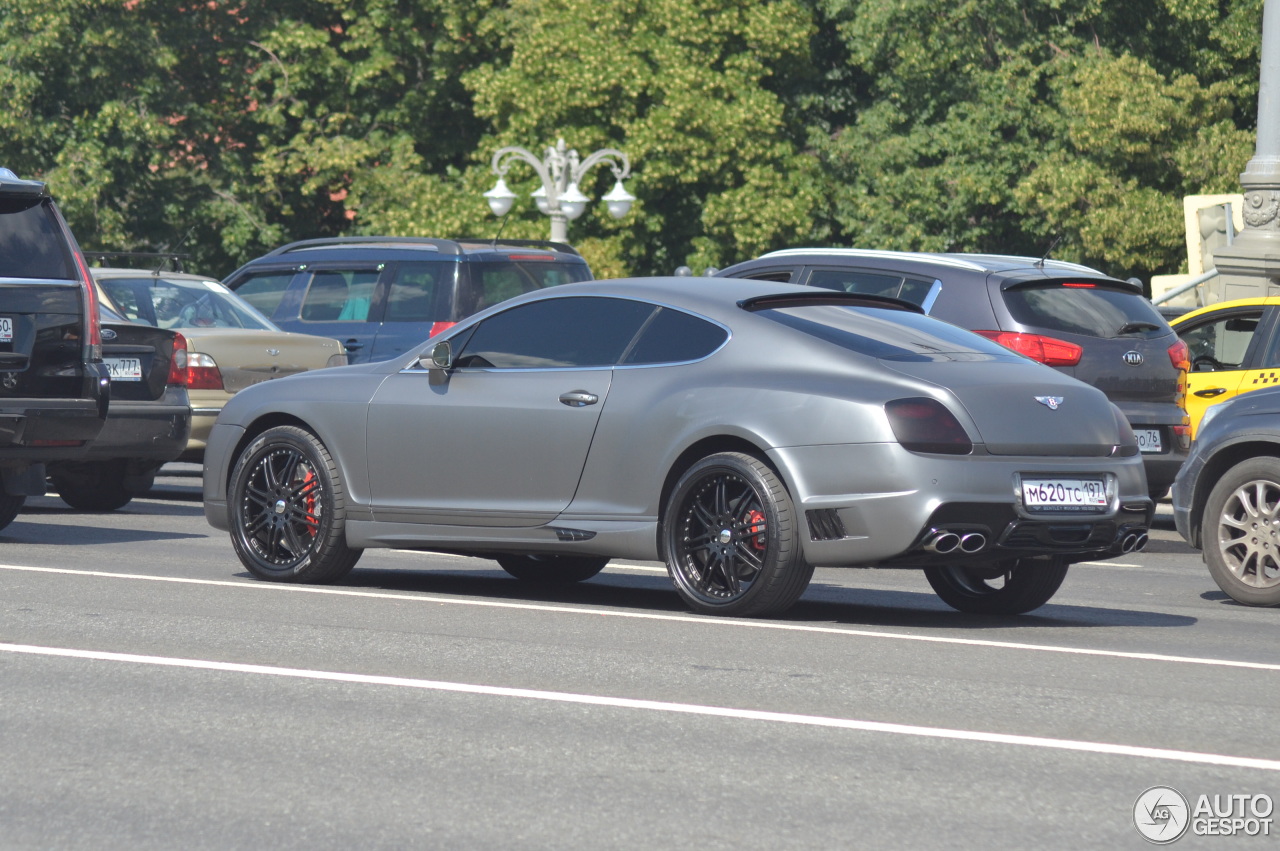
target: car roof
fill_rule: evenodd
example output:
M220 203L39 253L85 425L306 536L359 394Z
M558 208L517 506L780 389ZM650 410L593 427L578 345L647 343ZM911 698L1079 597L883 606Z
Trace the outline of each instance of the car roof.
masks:
M405 257L419 257L424 251L446 256L525 253L562 257L580 262L580 253L565 243L534 240L501 240L478 238L443 239L420 237L368 236L355 236L301 240L283 245L254 260L250 264L277 261L292 261L304 259L363 259L373 255L385 257L399 253Z
M212 276L206 276L189 273L158 270L114 267L89 267L90 274L96 280L117 278L130 278L134 279L151 277L165 281L197 283L217 283L218 279Z
M946 266L967 271L993 273L1032 269L1048 273L1088 274L1103 277L1111 277L1091 267L1059 260L997 254L912 252L850 248L790 248L767 253L756 259L761 260L792 257L800 257L830 260L840 258L880 260Z
M1171 320L1170 324L1176 327L1189 321L1224 310L1243 307L1280 305L1280 295L1273 296L1252 297L1219 302L1189 311Z

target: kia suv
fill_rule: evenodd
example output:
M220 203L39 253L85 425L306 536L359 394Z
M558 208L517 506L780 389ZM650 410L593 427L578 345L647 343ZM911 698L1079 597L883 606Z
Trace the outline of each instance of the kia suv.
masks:
M83 457L105 423L109 404L110 376L102 358L98 305L82 253L43 182L19 179L11 170L0 168L0 529L12 522L28 496L46 493L47 463Z
M981 334L1017 352L1101 389L1127 416L1142 452L1151 497L1158 499L1165 494L1190 450L1190 424L1184 407L1189 350L1134 282L1115 279L1089 267L1060 261L1000 255L918 253L830 248L780 250L717 272L721 276L791 282L835 290L894 297L917 304L928 314Z
M483 308L519 294L559 284L589 280L593 277L585 260L569 245L544 241L415 238L411 237L351 237L308 240L285 245L235 271L222 282L284 330L340 339L351 363L386 360L411 350L433 335Z

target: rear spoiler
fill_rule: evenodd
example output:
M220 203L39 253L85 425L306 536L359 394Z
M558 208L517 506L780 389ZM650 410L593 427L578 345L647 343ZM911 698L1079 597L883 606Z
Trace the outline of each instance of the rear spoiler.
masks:
M924 314L923 308L911 302L893 297L856 293L850 293L814 288L813 292L784 293L752 297L737 302L739 307L750 312L773 309L820 305L828 305L852 307L868 307Z

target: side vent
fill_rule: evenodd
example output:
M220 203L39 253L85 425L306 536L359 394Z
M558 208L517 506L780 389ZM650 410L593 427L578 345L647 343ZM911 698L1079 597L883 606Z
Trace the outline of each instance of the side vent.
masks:
M811 539L816 541L837 540L846 537L845 529L835 509L814 509L806 512L806 516Z
M553 527L556 536L559 541L570 542L576 542L589 540L595 537L596 533L592 531Z

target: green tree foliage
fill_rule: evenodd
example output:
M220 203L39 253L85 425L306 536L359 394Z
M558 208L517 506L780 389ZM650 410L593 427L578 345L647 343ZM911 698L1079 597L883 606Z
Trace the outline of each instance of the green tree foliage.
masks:
M1061 236L1055 256L1091 262L1120 275L1176 271L1182 260L1181 195L1234 190L1254 143L1261 0L498 0L1 0L0 164L49 181L86 249L188 250L196 268L218 275L284 241L352 232L401 234L545 237L549 224L525 196L502 224L493 219L480 196L493 182L489 157L511 143L540 153L560 137L584 155L600 147L619 147L633 158L629 189L640 199L626 219L613 221L598 203L570 227L570 237L602 276L719 266L788 244L848 244L886 248L1040 253ZM608 168L596 168L581 188L597 199L613 185ZM507 182L524 196L536 187L532 169L516 163Z

